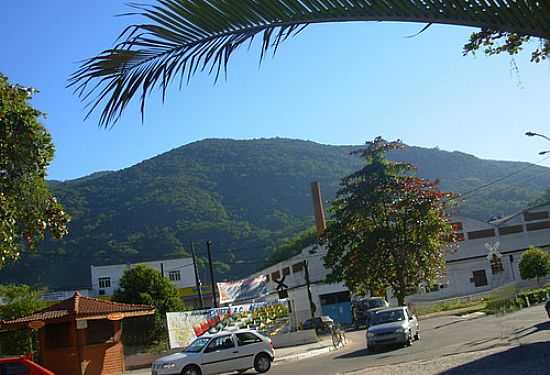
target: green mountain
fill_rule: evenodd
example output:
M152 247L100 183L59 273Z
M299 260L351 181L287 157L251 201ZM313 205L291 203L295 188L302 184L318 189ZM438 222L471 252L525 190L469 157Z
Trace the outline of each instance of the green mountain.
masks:
M348 154L358 146L334 146L305 141L275 138L242 141L223 139L209 139L183 146L120 171L102 172L71 181L52 181L51 188L72 216L69 236L61 241L46 239L36 255L24 255L20 261L0 271L0 282L23 282L55 288L89 286L89 265L142 261L188 254L191 240L202 260L205 256L205 240L211 240L218 279L243 276L261 267L278 243L313 225L310 184L314 180L320 181L324 200L334 199L340 178L361 166L357 157ZM508 214L524 207L550 184L550 169L524 163L483 160L467 154L414 147L390 154L393 159L411 162L418 166L417 174L423 177L440 180L443 191L467 192L517 171L514 175L468 195L458 208L462 214L485 220L496 214Z

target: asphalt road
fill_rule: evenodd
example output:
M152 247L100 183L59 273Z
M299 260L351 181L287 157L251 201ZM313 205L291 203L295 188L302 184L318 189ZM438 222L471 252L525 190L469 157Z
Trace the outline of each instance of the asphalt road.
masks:
M488 316L472 319L456 317L441 317L421 321L421 339L408 348L393 348L374 354L366 353L365 331L350 332L346 335L352 342L343 350L296 362L278 364L271 369L269 375L309 374L322 375L361 373L370 374L448 374L452 375L525 374L550 374L550 322L542 306L538 306L503 316Z

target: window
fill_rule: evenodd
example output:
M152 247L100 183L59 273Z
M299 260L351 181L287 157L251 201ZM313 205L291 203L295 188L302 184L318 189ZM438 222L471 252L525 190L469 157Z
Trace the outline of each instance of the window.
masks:
M469 240L485 238L490 237L494 237L495 235L495 231L492 227L491 229L487 229L469 232L468 233L468 238Z
M252 333L250 332L242 332L244 333L240 333L236 334L237 338L238 345L241 346L257 343L261 342L261 339Z
M65 348L70 346L69 334L70 328L69 323L63 323L61 324L49 324L45 326L46 346L53 349L60 348Z
M23 364L21 363L17 363L13 362L15 363L4 363L0 364L0 374L5 375L29 375L31 374L30 370Z
M170 271L168 272L168 276L170 281L180 281L181 279L180 271L178 270L174 270L176 271Z
M512 225L514 226L509 226L500 228L498 229L500 235L506 235L510 234L519 233L523 232L523 226L521 225Z
M214 352L214 351L223 350L234 348L234 343L232 338L231 335L227 335L223 336L217 337L210 342L205 350L205 353Z
M98 280L99 288L103 289L106 288L110 288L111 286L111 278L109 277L99 277Z
M292 272L295 273L302 272L304 268L304 263L302 262L298 263L297 263L292 266Z
M88 320L88 329L86 330L87 340L87 345L100 344L104 343L113 342L114 330L113 322L109 320Z
M548 211L540 211L536 212L525 212L524 215L524 220L526 221L530 221L547 219L549 218L549 214Z
M280 275L280 271L276 271L271 274L271 277L273 281L278 280L279 280L281 276Z
M543 222L530 223L528 224L526 226L527 231L532 231L546 229L550 228L550 221L545 221Z
M289 275L290 273L290 269L289 267L285 267L285 269L284 267L282 271L283 275L284 276Z
M487 286L488 284L485 270L480 270L476 271L473 271L473 278L470 280L474 283L475 287L478 287Z

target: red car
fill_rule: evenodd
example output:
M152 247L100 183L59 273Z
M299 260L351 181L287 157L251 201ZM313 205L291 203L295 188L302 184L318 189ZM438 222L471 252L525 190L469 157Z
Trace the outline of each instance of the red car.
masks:
M30 356L20 356L22 357L0 358L0 375L55 375L54 373L44 368L32 361Z

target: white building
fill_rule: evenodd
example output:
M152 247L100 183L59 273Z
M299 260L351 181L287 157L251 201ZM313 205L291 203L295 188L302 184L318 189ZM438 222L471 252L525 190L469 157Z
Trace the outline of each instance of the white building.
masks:
M490 290L508 284L522 281L519 270L519 263L523 252L531 246L536 246L550 251L550 204L523 210L507 217L485 222L463 217L454 217L454 227L460 238L456 248L446 251L447 279L447 288L427 294L442 298L469 295Z
M523 210L512 215L488 222L459 216L453 217L452 224L460 239L452 249L445 251L447 273L441 280L436 290L407 297L409 301L433 300L470 295L490 290L508 284L522 281L519 270L520 255L530 246L536 246L550 251L550 204ZM315 245L306 248L298 255L257 272L254 276L263 275L268 276L269 290L276 295L277 280L285 276L284 283L288 288L288 297L291 302L292 316L298 324L311 317L305 279L304 260L308 262L312 299L316 307L315 315L329 315L342 322L347 322L352 317L349 305L351 298L349 291L343 283L331 284L323 283L329 272L324 266L323 258L326 254L326 248ZM391 303L397 303L389 292L388 297Z
M330 315L342 322L351 323L350 293L343 283L326 284L324 281L329 272L325 267L323 259L327 252L326 247L315 245L304 248L300 254L262 270L251 276L267 275L268 289L275 298L277 294L277 287L282 278L288 292L288 298L290 302L292 311L291 317L295 325L300 323L311 317L311 312L306 285L306 277L305 260L308 268L312 301L315 306L315 316Z
M126 270L138 264L149 266L159 271L179 289L193 287L195 286L195 276L192 258L188 257L181 258L138 263L134 264L125 264L98 266L90 265L91 275L92 294L97 295L112 295L116 289L120 288L120 280Z

